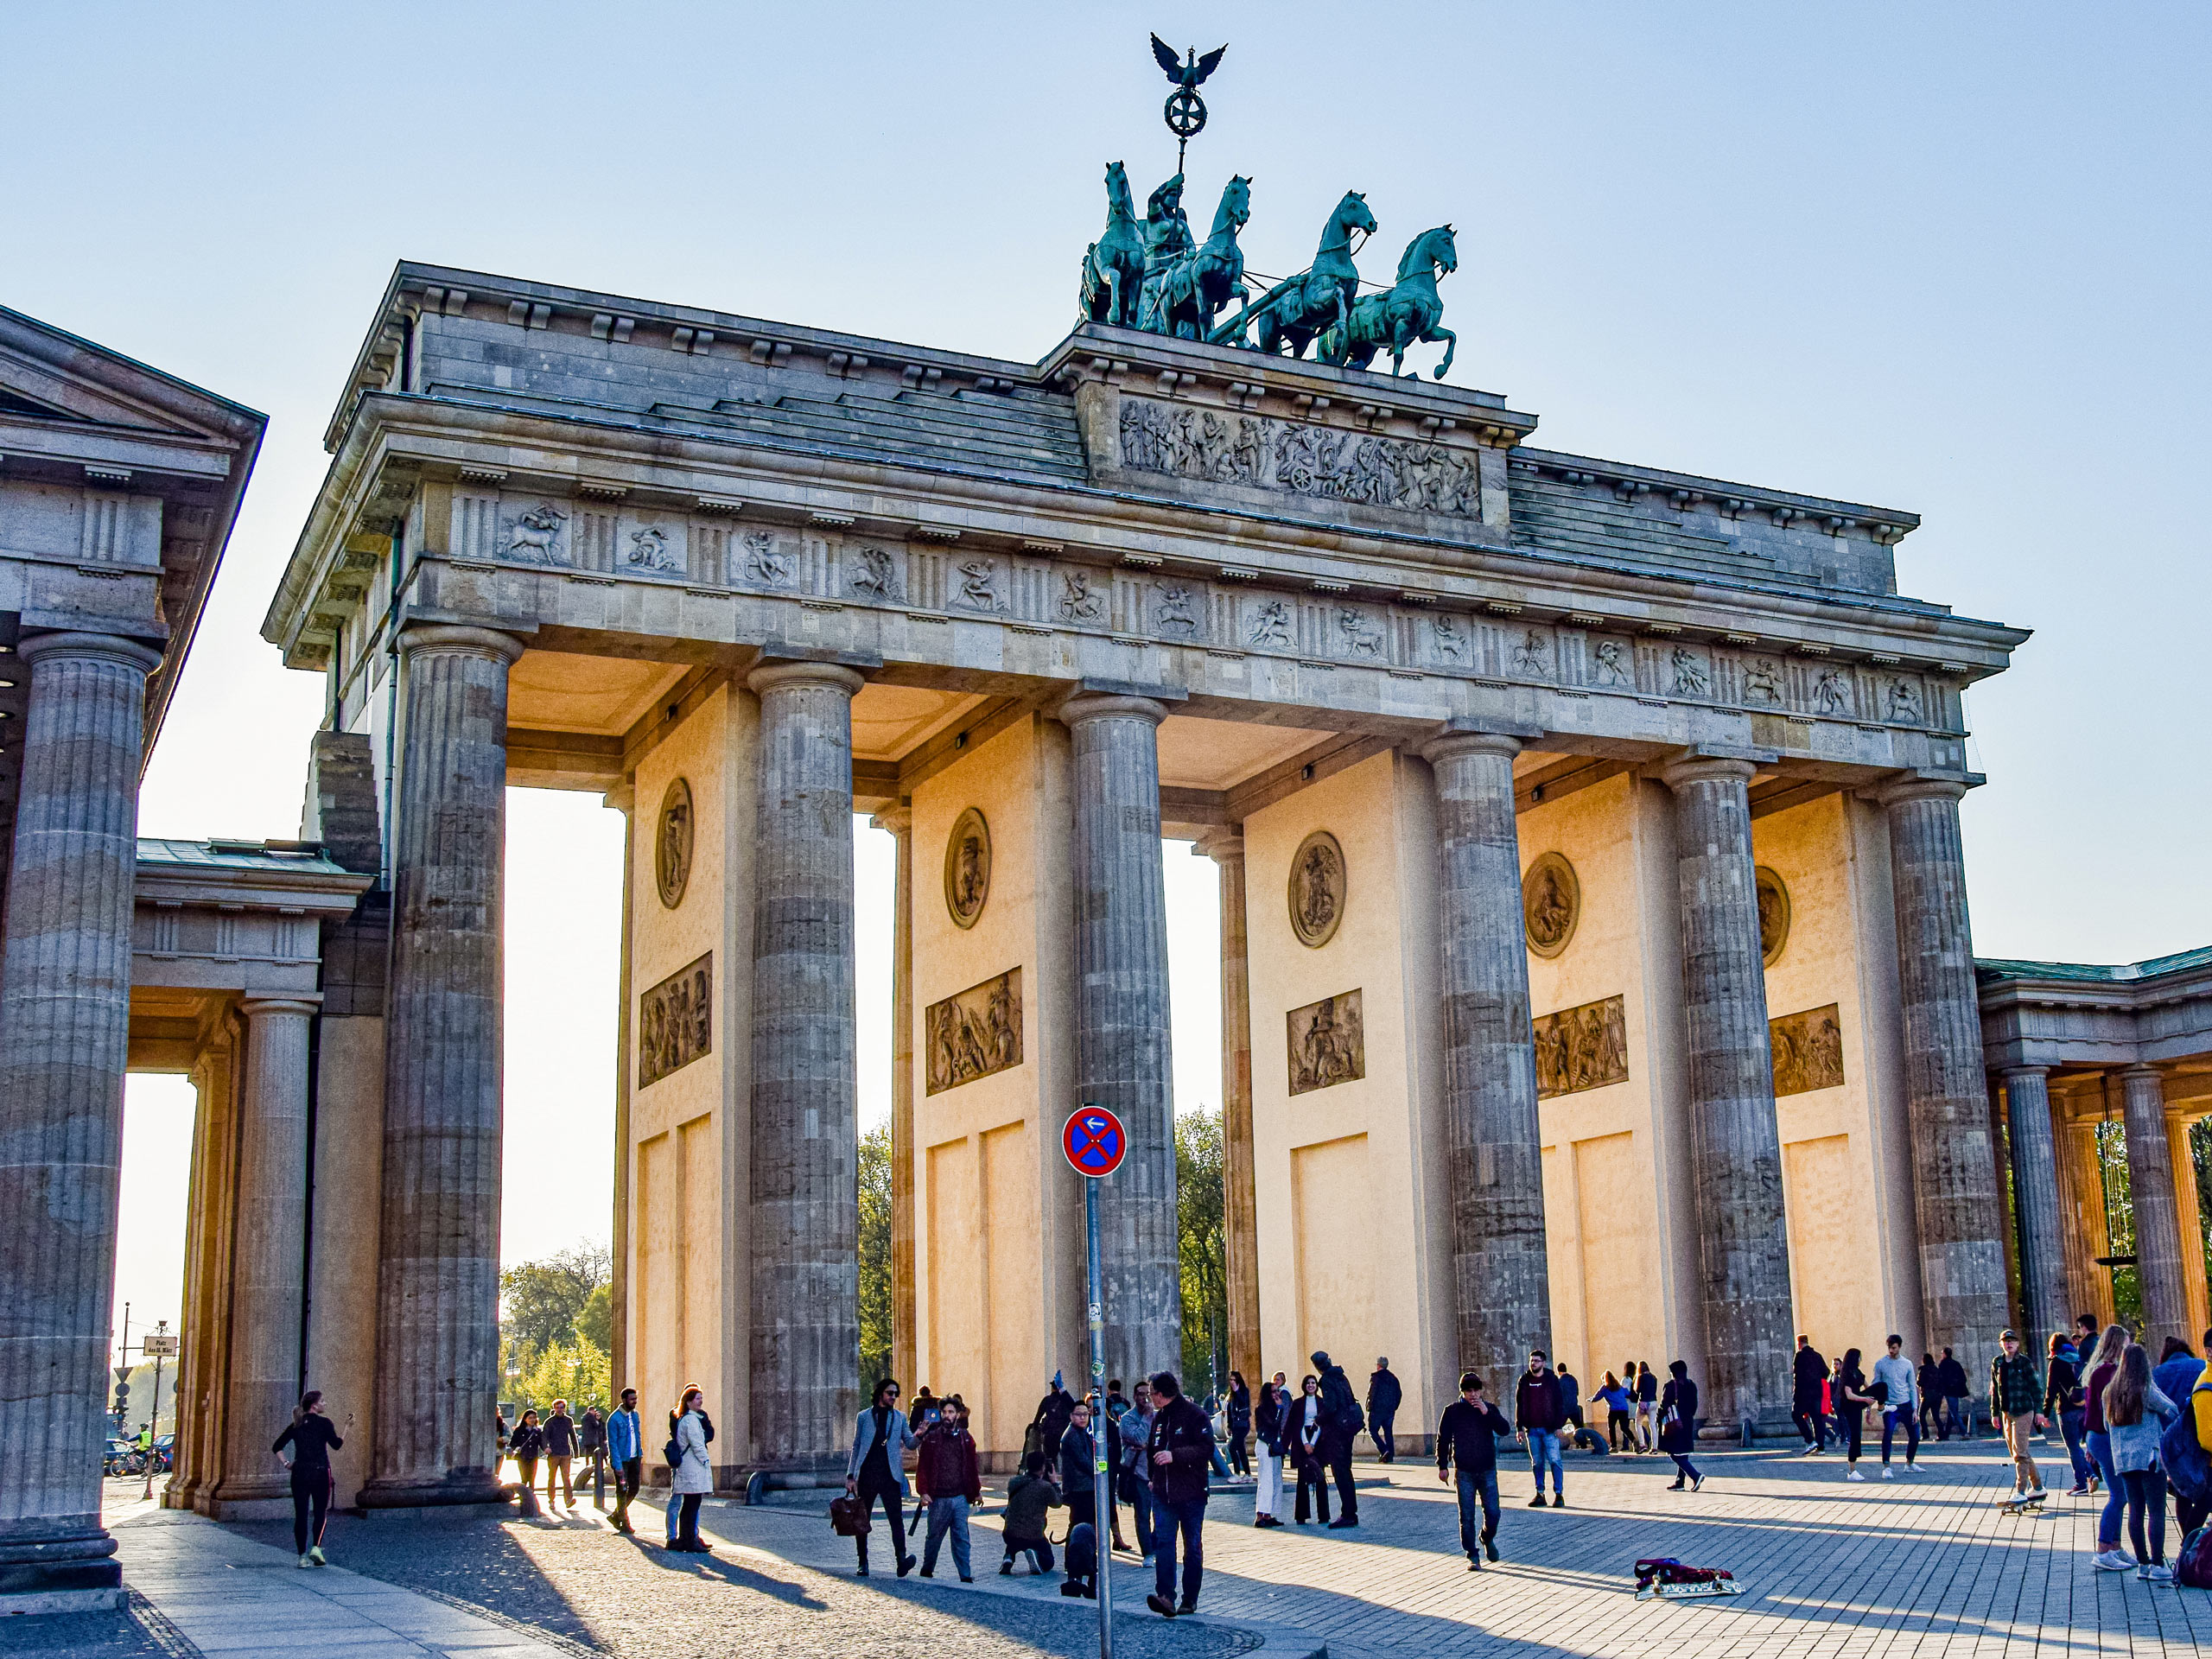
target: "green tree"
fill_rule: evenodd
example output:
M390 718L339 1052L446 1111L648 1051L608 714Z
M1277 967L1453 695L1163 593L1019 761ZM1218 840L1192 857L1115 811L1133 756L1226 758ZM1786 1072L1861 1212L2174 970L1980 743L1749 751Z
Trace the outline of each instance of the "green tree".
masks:
M607 1352L588 1341L575 1338L551 1344L541 1351L514 1383L513 1398L518 1408L534 1408L544 1414L556 1398L568 1401L572 1416L580 1416L587 1408L595 1406L604 1413L609 1408L611 1364Z
M876 1380L891 1374L893 1336L892 1230L892 1146L887 1122L869 1130L860 1138L858 1164L859 1252L860 1389L864 1399Z
M1192 1398L1201 1398L1210 1386L1225 1381L1225 1372L1215 1376L1226 1332L1224 1171L1222 1116L1218 1111L1202 1109L1177 1115L1175 1122L1183 1344L1182 1364L1185 1387Z
M578 1322L594 1291L611 1284L611 1255L607 1246L584 1242L544 1258L523 1262L502 1271L500 1285L504 1317L501 1327L502 1370L511 1375L518 1368L527 1373L541 1354L577 1338ZM611 1343L611 1307L608 1335Z
M573 1328L578 1338L605 1352L611 1352L613 1344L612 1286L609 1282L594 1287L573 1320Z

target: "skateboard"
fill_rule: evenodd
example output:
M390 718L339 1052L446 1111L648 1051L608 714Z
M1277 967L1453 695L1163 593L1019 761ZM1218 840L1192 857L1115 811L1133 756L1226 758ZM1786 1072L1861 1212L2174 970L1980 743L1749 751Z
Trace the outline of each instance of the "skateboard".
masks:
M2038 1491L2024 1496L2015 1494L2000 1500L1999 1506L2007 1514L2015 1516L2040 1512L2048 1495L2046 1491Z

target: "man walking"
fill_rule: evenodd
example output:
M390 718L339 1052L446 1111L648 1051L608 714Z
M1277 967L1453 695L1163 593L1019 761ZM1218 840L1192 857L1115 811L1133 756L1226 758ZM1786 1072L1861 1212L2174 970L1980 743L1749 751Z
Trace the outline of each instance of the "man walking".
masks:
M1951 1348L1944 1347L1938 1366L1938 1374L1942 1393L1942 1402L1949 1428L1963 1439L1972 1439L1972 1413L1967 1381L1962 1363L1955 1357Z
M1992 1362L1990 1408L2005 1438L2017 1472L2014 1499L2042 1497L2045 1489L2031 1449L2031 1436L2042 1421L2038 1411L2044 1392L2042 1368L2031 1355L2024 1351L2018 1332L2009 1328L2000 1333L2000 1354Z
M642 1471L642 1434L637 1408L638 1392L633 1389L626 1389L621 1392L620 1406L607 1419L606 1433L607 1451L615 1470L617 1503L610 1522L614 1529L624 1534L634 1533L627 1512L640 1487Z
M1402 1389L1399 1379L1390 1371L1387 1357L1379 1357L1371 1375L1366 1397L1366 1410L1370 1434L1378 1452L1379 1461L1387 1465L1395 1462L1394 1421L1402 1401Z
M1459 1378L1460 1399L1445 1408L1437 1433L1439 1481L1452 1481L1455 1465L1461 1543L1472 1572L1481 1569L1484 1552L1493 1562L1499 1558L1494 1538L1500 1521L1500 1505L1496 1472L1496 1440L1511 1428L1497 1408L1484 1398L1481 1377L1471 1370Z
M1810 1345L1808 1335L1799 1333L1793 1363L1793 1421L1804 1442L1803 1456L1817 1456L1825 1451L1828 1421L1823 1408L1823 1389L1830 1373L1826 1357Z
M566 1400L556 1399L550 1414L543 1426L547 1462L546 1498L549 1508L553 1504L555 1477L557 1473L563 1492L563 1500L571 1510L575 1507L570 1465L576 1448L575 1421L568 1414Z
M1342 1367L1332 1363L1325 1351L1316 1351L1310 1356L1318 1380L1321 1414L1328 1427L1322 1441L1328 1450L1329 1465L1338 1494L1339 1515L1326 1524L1332 1529L1345 1529L1358 1526L1357 1500L1351 1464L1353 1443L1362 1427L1362 1409Z
M1154 1497L1155 1591L1146 1598L1147 1605L1165 1618L1195 1612L1203 1576L1202 1531L1214 1442L1210 1418L1181 1394L1174 1374L1162 1370L1151 1378L1154 1412L1145 1452L1146 1470ZM1183 1567L1180 1602L1174 1600L1179 1537L1182 1545Z
M606 1433L604 1418L597 1406L587 1408L577 1425L577 1445L587 1463L587 1470L593 1485L594 1506L605 1512L604 1489L606 1468Z
M939 1422L920 1438L917 1484L928 1505L928 1524L920 1577L931 1579L941 1547L949 1530L954 1563L962 1583L972 1582L969 1516L971 1508L981 1500L980 1465L976 1445L967 1428L965 1404L957 1393L946 1398Z
M1872 1376L1877 1392L1883 1402L1882 1478L1894 1478L1891 1462L1893 1434L1901 1427L1906 1435L1905 1465L1908 1472L1916 1471L1916 1453L1920 1438L1916 1407L1916 1382L1914 1364L1903 1353L1903 1337L1893 1333L1886 1340L1886 1356L1876 1362Z
M1529 1453L1535 1489L1529 1507L1543 1507L1543 1471L1548 1463L1554 1486L1553 1507L1564 1507L1562 1454L1560 1432L1566 1421L1563 1395L1557 1375L1549 1369L1547 1356L1542 1350L1531 1350L1526 1371L1516 1382L1515 1425Z
M1117 1475L1134 1509L1135 1548L1147 1564L1152 1563L1155 1549L1154 1497L1143 1461L1154 1417L1154 1401L1149 1382L1140 1379L1134 1387L1132 1402L1122 1412L1118 1422L1122 1465Z

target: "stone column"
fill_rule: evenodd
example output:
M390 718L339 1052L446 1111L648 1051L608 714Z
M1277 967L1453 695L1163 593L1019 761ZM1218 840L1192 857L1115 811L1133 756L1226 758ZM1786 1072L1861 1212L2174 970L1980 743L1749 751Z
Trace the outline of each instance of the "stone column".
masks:
M1224 1231L1229 1364L1255 1386L1261 1372L1258 1272L1256 1256L1256 1191L1253 1128L1251 1033L1249 976L1245 846L1240 830L1212 833L1199 841L1196 851L1217 862L1220 880L1221 1020L1224 1184Z
M1141 696L1079 691L1063 704L1058 717L1071 728L1074 791L1072 895L1077 966L1077 1101L1047 1103L1049 1134L1084 1100L1115 1109L1126 1126L1129 1144L1124 1163L1099 1191L1104 1283L1105 1358L1109 1376L1128 1379L1180 1365L1181 1320L1167 962L1156 738L1165 706Z
M2190 1149L2190 1124L2179 1108L2168 1107L2166 1125L2176 1197L2176 1206L2183 1293L2185 1334L2195 1351L2204 1351L2200 1344L2207 1327L2212 1325L2212 1307L2209 1307L2203 1227L2196 1164Z
M857 1161L850 705L861 676L834 663L791 662L756 668L747 683L760 700L751 1108L751 1443L756 1463L785 1470L842 1465L858 1403Z
M891 1043L892 1242L893 1372L910 1390L919 1383L914 1370L918 1353L915 1268L913 1084L914 1079L912 946L912 810L907 802L874 815L871 823L893 836L896 847L893 954L893 1028Z
M210 1501L219 1516L226 1504L289 1497L289 1477L267 1450L275 1433L265 1426L288 1421L301 1389L308 1178L308 1083L309 1023L321 998L248 998L240 1004L248 1026L237 1135L235 1237L226 1318L231 1334L227 1389L232 1440Z
M147 674L160 662L157 652L115 636L65 632L32 636L16 648L31 675L12 862L9 868L3 991L0 991L0 1594L89 1592L114 1602L121 1577L99 1516L119 1175L123 1078L126 1069L137 810Z
M611 1211L610 1288L610 1358L614 1402L640 1371L631 1347L630 1306L634 1287L631 1268L633 1243L631 1198L633 1168L631 1119L633 1076L632 983L637 823L635 813L635 777L633 772L602 797L605 808L619 811L624 817L620 949L618 954L618 1002L614 1090L614 1166Z
M524 647L514 636L474 627L416 625L400 634L400 698L383 1151L375 1447L371 1475L357 1501L373 1509L499 1501L495 1446L502 1138L504 812L508 671Z
M1879 791L1888 823L1903 1018L1904 1050L1927 1343L1930 1349L1951 1346L1972 1378L1986 1379L2007 1313L2000 1192L1989 1117L1957 807L1966 786L1955 779L1912 777Z
M1709 1383L1704 1414L1723 1425L1781 1416L1789 1404L1792 1308L1783 1194L1747 793L1755 766L1747 760L1690 754L1666 766L1660 774L1675 796L1693 1161L1697 1194Z
M2051 1332L2069 1328L2073 1314L2067 1298L2063 1212L2046 1066L2009 1068L2003 1073L2012 1160L2013 1189L2021 1246L2020 1273L2028 1333L2038 1351Z
M2189 1308L2181 1258L2182 1243L2161 1076L2154 1065L2130 1065L2120 1073L2138 1275L2145 1325L2144 1344L2155 1355L2167 1336L2183 1338L2195 1351L2201 1335L2188 1331Z
M1516 1375L1532 1345L1552 1349L1538 1109L1513 775L1520 738L1495 732L1448 729L1423 749L1434 772L1438 804L1438 924L1441 943L1445 1126L1452 1210L1455 1324L1459 1365L1498 1380Z

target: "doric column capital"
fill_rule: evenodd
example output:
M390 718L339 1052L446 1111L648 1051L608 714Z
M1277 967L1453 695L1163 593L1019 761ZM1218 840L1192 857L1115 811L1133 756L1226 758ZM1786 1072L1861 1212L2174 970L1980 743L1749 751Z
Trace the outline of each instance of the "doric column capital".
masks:
M1087 721L1111 718L1135 718L1145 720L1156 728L1169 712L1166 705L1151 698L1137 695L1078 690L1062 702L1055 718L1071 728Z
M757 696L796 687L819 686L842 690L849 697L856 695L866 683L862 675L852 668L835 662L807 660L785 660L762 664L747 676L747 686Z
M43 660L105 661L150 674L162 662L162 652L141 641L111 634L73 631L35 634L19 641L16 653L35 667Z
M1902 773L1865 791L1868 797L1886 808L1921 800L1947 800L1955 803L1962 798L1974 780L1963 774L1910 772Z
M1535 734L1532 731L1524 733L1465 726L1455 721L1421 745L1418 753L1433 766L1469 754L1490 754L1501 756L1510 761L1524 747L1524 737Z
M271 1016L289 1015L304 1018L312 1017L318 1014L323 999L319 993L263 997L248 996L242 999L239 1007L251 1022Z
M2146 1063L2136 1063L2120 1069L2120 1075L2124 1085L2130 1083L2157 1082L2162 1086L2164 1074L2162 1067Z
M1243 861L1245 855L1245 843L1241 825L1232 827L1210 830L1199 836L1193 847L1194 855L1209 858L1219 864Z
M898 836L903 836L911 832L913 815L911 802L902 801L894 805L885 808L873 814L870 819L871 827Z
M2049 1066L2027 1065L2010 1065L2000 1068L2000 1075L2008 1084L2016 1078L2043 1080L2047 1078L2052 1068Z
M1681 753L1659 766L1655 774L1669 790L1679 791L1701 783L1734 781L1747 785L1758 770L1758 758L1750 754L1731 754L1694 749Z
M448 624L416 623L404 628L398 638L398 650L406 659L430 654L484 658L511 666L525 652L526 642L515 635L488 628Z

